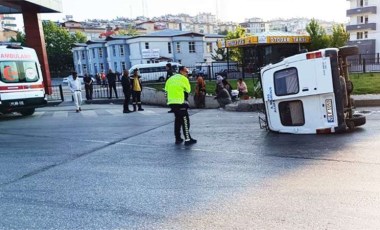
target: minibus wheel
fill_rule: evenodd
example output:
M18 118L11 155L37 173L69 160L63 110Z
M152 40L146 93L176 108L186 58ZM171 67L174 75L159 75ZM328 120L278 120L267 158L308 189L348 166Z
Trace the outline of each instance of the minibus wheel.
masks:
M30 108L32 109L24 109L20 111L20 114L23 116L29 116L34 114L35 110L35 108Z
M360 114L353 114L353 117L349 120L352 120L356 127L357 126L361 126L365 124L366 122L366 117L364 115Z
M164 82L165 78L164 80L164 77L161 77L157 80L160 82Z

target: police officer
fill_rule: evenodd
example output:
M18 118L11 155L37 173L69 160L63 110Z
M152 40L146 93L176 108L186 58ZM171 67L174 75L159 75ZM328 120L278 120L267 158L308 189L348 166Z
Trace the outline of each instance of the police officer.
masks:
M185 66L181 66L179 69L179 73L174 75L167 80L165 86L165 90L167 93L167 103L173 111L174 115L175 115L174 132L176 140L174 144L180 144L184 141L181 137L181 127L182 127L184 138L185 136L185 145L191 145L196 143L198 141L191 137L189 130L190 128L190 122L189 118L188 111L189 106L187 101L187 97L191 90L191 87L187 76L189 72Z

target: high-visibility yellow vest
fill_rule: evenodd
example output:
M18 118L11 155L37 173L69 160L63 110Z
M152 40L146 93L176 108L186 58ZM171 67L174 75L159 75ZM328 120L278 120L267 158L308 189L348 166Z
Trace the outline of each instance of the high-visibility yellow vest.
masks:
M165 86L165 90L167 93L167 103L168 105L173 104L183 104L185 101L184 93L190 93L191 89L191 87L188 78L180 74L176 74L176 75L170 77L166 82Z

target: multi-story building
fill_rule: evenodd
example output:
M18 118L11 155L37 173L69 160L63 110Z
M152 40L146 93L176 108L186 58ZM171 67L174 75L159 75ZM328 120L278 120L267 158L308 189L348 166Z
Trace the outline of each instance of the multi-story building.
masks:
M207 35L199 33L190 32L175 30L163 30L161 31L132 37L128 36L111 36L104 39L97 39L91 40L84 44L76 44L72 50L73 54L75 70L80 74L87 73L93 75L99 72L105 71L110 68L113 70L121 73L124 69L128 69L135 64L154 63L154 62L167 61L179 62L187 66L193 66L197 63L202 62L212 62L212 54L216 55L217 41L225 36L218 35ZM158 53L158 57L149 57L148 53Z
M268 23L264 22L263 19L259 18L249 18L251 19L246 19L246 21L242 23L240 23L240 26L246 29L246 32L250 34L255 34L259 33L266 32L269 30L269 26Z
M350 9L347 10L347 15L350 19L350 23L346 26L346 30L350 33L350 38L349 45L357 45L359 48L361 54L372 55L373 58L375 54L380 52L380 40L378 34L380 33L380 29L377 25L380 20L380 13L377 11L380 6L380 0L348 0L350 3Z

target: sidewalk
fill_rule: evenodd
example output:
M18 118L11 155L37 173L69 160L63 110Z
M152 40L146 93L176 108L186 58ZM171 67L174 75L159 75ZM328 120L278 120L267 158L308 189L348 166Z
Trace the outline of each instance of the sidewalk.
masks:
M251 99L247 100L241 100L228 105L224 108L228 111L244 112L257 111L261 108L263 103L262 99ZM166 108L166 100L165 95L163 92L152 89L146 87L143 92L141 99L143 104L161 106ZM368 94L364 95L352 95L353 100L354 99L356 107L363 107L380 106L380 94ZM124 99L106 99L96 99L89 101L84 100L84 103L89 104L123 104ZM206 109L215 109L220 107L217 102L214 98L214 96L206 96ZM59 104L59 106L63 106L72 105L73 102L69 101L66 101ZM189 102L191 107L194 108L193 96L189 96Z

